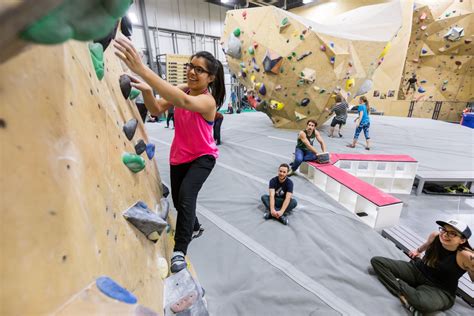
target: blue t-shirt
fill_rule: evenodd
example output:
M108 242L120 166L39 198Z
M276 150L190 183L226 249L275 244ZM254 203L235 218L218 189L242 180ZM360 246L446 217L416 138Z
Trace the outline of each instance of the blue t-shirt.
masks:
M358 113L363 112L363 115L361 120L360 125L365 125L371 122L370 121L369 115L367 111L367 108L365 104L361 104L359 105L358 106Z
M287 177L283 183L280 183L280 182L277 175L276 177L272 178L269 183L269 189L275 189L275 197L281 198L285 198L287 192L293 193L293 182Z

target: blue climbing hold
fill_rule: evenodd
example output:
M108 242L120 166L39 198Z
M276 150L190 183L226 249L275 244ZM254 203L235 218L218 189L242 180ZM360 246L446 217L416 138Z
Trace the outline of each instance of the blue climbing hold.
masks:
M96 285L100 291L109 297L128 304L133 304L137 303L137 299L134 295L124 288L119 285L114 281L111 278L103 276L104 277L99 277L96 281Z
M419 87L418 90L419 93L423 93L427 91L422 87Z
M142 201L139 201L135 204L138 206L144 209L148 209L148 207L146 203Z
M150 160L154 157L155 151L155 145L151 143L148 143L146 146L146 152L147 156Z
M265 85L262 83L260 87L258 92L262 95L266 95L266 91L267 93Z

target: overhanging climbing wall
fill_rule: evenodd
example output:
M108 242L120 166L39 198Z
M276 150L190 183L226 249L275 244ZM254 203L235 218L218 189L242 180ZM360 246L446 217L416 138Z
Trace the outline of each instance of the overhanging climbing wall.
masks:
M51 313L100 276L107 275L134 293L142 304L158 311L162 310L163 284L158 268L158 257L169 254L171 240L165 232L155 245L122 217L122 212L141 199L153 210L162 195L159 175L156 165L143 154L146 162L145 169L137 173L131 172L122 162L122 154L126 152L135 153L134 144L140 138L148 142L143 124L139 123L133 139L128 140L122 130L123 124L133 118L140 120L135 104L122 96L118 78L124 73L122 67L110 48L105 51L105 77L99 81L94 70L87 43L71 41L61 45L49 46L32 45L0 65L0 102L1 178L0 183L2 215L0 234L1 256L0 315L31 315Z
M230 70L248 90L254 90L260 102L257 109L266 113L272 120L276 127L293 128L302 128L308 119L316 119L320 125L328 119L328 113L323 110L333 104L335 93L340 93L350 101L355 95L364 93L372 87L371 76L384 57L389 48L387 44L401 26L400 7L394 2L394 6L382 12L372 12L372 16L365 16L366 21L386 19L388 26L380 23L376 29L373 25L361 25L360 15L354 25L347 24L321 25L274 7L267 7L228 11L221 43L222 42ZM361 27L360 32L351 27Z
M437 1L429 5L415 2L411 35L405 66L398 95L399 100L433 101L432 113L434 109L434 101L458 101L463 102L472 101L474 68L472 60L473 50L474 17L472 0L456 1ZM417 76L419 87L415 92L411 91L406 96L407 82L414 72ZM459 106L458 113L460 114L466 103ZM443 113L450 110L452 106L442 108Z

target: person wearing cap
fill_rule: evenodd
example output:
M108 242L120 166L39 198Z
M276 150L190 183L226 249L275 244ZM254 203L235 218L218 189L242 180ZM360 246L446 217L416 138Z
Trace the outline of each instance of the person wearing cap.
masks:
M413 260L409 262L381 257L372 257L371 263L375 273L384 286L394 295L400 298L403 305L414 314L433 312L446 310L452 307L455 301L455 295L458 285L458 280L467 272L471 280L474 281L474 253L467 240L471 237L471 231L467 224L457 220L436 221L440 226L438 231L431 233L425 243L410 252L409 255ZM420 255L424 252L424 257Z

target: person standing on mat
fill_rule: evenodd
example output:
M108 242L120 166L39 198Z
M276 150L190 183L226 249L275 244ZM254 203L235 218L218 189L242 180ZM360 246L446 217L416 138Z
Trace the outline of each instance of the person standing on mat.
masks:
M307 123L306 129L304 131L300 131L298 135L297 144L295 150L295 154L294 161L290 163L291 169L288 174L288 176L292 176L296 171L299 167L303 161L313 161L317 160L318 153L313 144L315 139L319 142L322 152L326 152L326 146L323 139L319 133L316 129L317 123L315 120L309 119Z
M172 106L168 109L167 113L167 117L166 122L167 126L164 128L169 128L169 124L171 119L173 122L173 129L174 127L174 106Z
M336 124L337 125L339 125L338 133L339 137L344 137L341 133L342 126L346 124L347 114L348 104L344 101L340 95L336 95L335 100L336 102L334 106L330 110L326 108L326 111L330 112L330 116L333 112L334 113L336 114L332 121L330 125L330 129L328 137L334 137L334 132Z
M414 92L416 91L417 79L417 77L415 73L413 73L411 78L409 80L408 78L406 94L408 94L411 88Z
M172 199L177 212L177 216L174 251L171 260L171 272L176 273L187 267L185 256L193 235L198 236L203 232L196 215L196 206L198 193L214 167L218 156L218 150L213 138L213 122L217 108L221 106L225 99L224 71L221 62L208 52L202 51L194 54L186 65L187 73L187 84L176 87L165 81L142 63L135 48L129 40L123 39L117 39L114 45L117 49L116 55L135 73L144 79L144 83L132 77L132 86L142 91L147 108L154 115L162 113L174 105L176 110L174 116L175 132L170 151L170 171ZM157 91L161 99L154 99L152 87Z
M404 306L415 315L447 310L454 305L456 291L458 287L458 280L467 272L471 280L474 281L474 252L468 242L472 232L467 224L457 220L449 220L435 222L440 225L439 230L430 234L426 242L415 250L410 251L409 256L414 259L409 262L381 257L372 257L371 264L376 275L389 292L398 297ZM424 256L419 258L424 251Z
M284 163L279 166L278 175L270 180L269 185L269 194L262 195L261 199L266 208L264 215L264 219L275 218L285 225L289 225L288 217L284 214L287 212L291 212L297 205L296 199L292 198L293 192L293 183L287 176L289 169L289 165Z
M370 151L370 141L369 143L370 138L369 134L370 120L369 113L370 109L368 100L365 96L361 96L359 99L360 104L358 106L358 110L359 116L354 120L356 123L356 128L352 144L347 145L346 147L355 148L359 136L361 131L363 130L366 141L366 145L365 149Z

